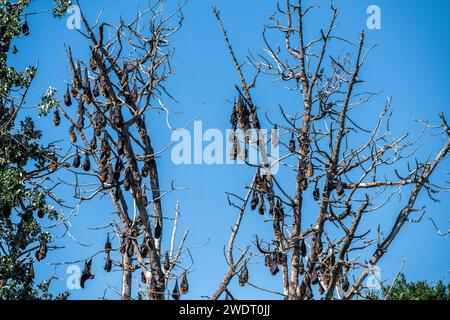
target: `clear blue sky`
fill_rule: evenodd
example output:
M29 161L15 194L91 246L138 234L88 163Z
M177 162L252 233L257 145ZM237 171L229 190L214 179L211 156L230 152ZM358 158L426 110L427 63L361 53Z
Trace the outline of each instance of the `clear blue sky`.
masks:
M419 118L437 122L437 112L449 112L449 88L450 62L448 55L450 48L450 2L445 0L417 1L361 1L336 1L341 7L339 34L356 41L362 29L366 31L366 43L379 45L369 57L367 65L362 74L368 90L382 92L361 112L360 121L373 120L381 109L386 97L392 95L394 108L393 121L395 133L410 131L415 135L419 129L412 119ZM170 82L170 89L180 103L169 106L180 114L172 120L175 127L180 127L204 108L200 117L204 128L227 129L230 110L229 100L234 98L234 86L238 81L220 31L211 11L211 4L217 4L238 56L242 60L249 51L261 53L263 45L261 35L263 25L276 8L276 1L262 0L229 1L190 0L184 8L185 23L172 44L176 47L175 61L179 72ZM212 294L226 271L223 249L228 240L230 228L238 212L227 206L226 190L244 194L244 186L254 171L243 166L207 165L175 166L170 161L170 152L158 161L162 187L167 188L173 178L177 187L189 189L173 193L163 200L163 209L166 215L172 215L176 200L180 200L181 216L180 231L189 226L190 232L188 240L195 262L190 275L191 290L187 297L195 299ZM64 90L64 84L69 78L63 44L72 46L75 56L85 58L89 52L86 42L79 34L65 27L65 18L55 21L48 13L29 17L31 33L27 41L17 40L18 54L10 60L19 68L39 62L39 70L28 101L29 105L37 105L41 93L51 86ZM421 224L407 224L380 264L383 280L391 279L398 269L403 259L408 259L404 270L410 280L426 279L433 282L442 279L449 281L446 272L450 267L448 240L438 236L426 217ZM108 200L98 200L83 205L78 215L72 218L72 233L80 242L92 244L89 248L80 246L68 238L58 239L56 243L66 248L49 254L49 259L40 263L36 270L48 273L50 269L44 263L78 260L100 249L105 239L104 231L91 231L86 228L102 225L110 220L112 208ZM139 2L141 9L146 1L114 0L85 1L80 4L91 20L104 8L103 19L114 22L121 18L130 19L136 11ZM279 102L299 109L298 100L283 89L281 84L273 84L266 78L258 86L254 93L256 104L273 115ZM95 299L103 295L107 282L119 290L120 272L103 273L103 255L94 258L93 267L96 279L87 283L87 289L70 291L72 299ZM450 221L448 214L450 199L449 194L440 194L441 203L435 205L422 196L420 203L427 206L427 217L432 216L442 229L447 229ZM254 239L254 233L269 234L271 229L251 212L245 218L243 227L238 237L238 244L242 246ZM254 283L268 288L281 291L281 274L273 278L266 277L266 270L258 262L249 266L251 279L265 279ZM66 134L65 127L54 129L50 118L37 118L37 110L29 110L37 122L38 127L45 131L45 142L56 141ZM148 126L157 150L169 143L170 135L158 122L162 118L155 116ZM382 30L377 30L366 30L366 8L371 4L380 5L382 12ZM237 298L278 298L249 287L239 288L235 281L230 289ZM377 215L375 223L390 227L401 204L397 202ZM308 34L328 25L328 18L307 20ZM432 152L440 148L442 140L434 139L418 157L424 159ZM30 11L51 7L51 0L35 1ZM65 187L59 189L60 195L71 203L72 189ZM65 281L55 281L54 292L65 290ZM315 1L323 6L320 12L328 17L328 1ZM56 273L65 278L65 266L59 266ZM448 158L439 168L441 172L450 165ZM118 297L109 289L106 296L111 299Z

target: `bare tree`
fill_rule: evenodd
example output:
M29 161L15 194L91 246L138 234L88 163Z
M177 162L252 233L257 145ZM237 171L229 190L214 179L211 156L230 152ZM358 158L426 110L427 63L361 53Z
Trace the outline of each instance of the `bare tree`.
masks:
M244 65L237 57L217 9L213 8L241 83L236 87L237 95L230 121L233 129L256 130L260 142L261 126L252 90L261 74L286 83L298 96L298 105L294 110L279 106L279 120L267 118L268 123L281 131L279 142L272 137L272 143L279 143L284 153L275 160L282 165L282 169L291 172L291 181L279 180L271 172L267 160L260 164L245 196L232 195L236 201L230 201L232 207L238 208L239 214L231 235L227 252L228 271L211 299L218 299L227 288L234 277L238 276L240 285L249 284L260 290L270 291L250 280L247 262L261 255L272 276L277 274L281 266L283 292L275 292L287 299L312 299L315 292L327 299L351 299L357 296L366 297L364 281L387 251L406 222L420 222L425 209L416 205L419 194L425 192L434 202L436 193L444 188L431 183L431 176L450 151L450 130L442 114L440 125L434 126L422 122L425 130L414 140L407 134L396 138L390 129L391 99L388 99L373 128L365 128L357 123L355 117L375 94L360 90L362 82L360 72L372 47L365 46L365 33L361 32L359 41L355 44L336 35L338 8L331 5L331 18L327 30L320 30L316 38L306 39L304 19L316 5L305 6L303 0L278 2L277 13L272 16L262 35L265 45L264 54L249 55L247 63L254 67L255 74L250 81L244 71ZM257 235L253 245L241 250L239 258L233 260L233 252L238 250L234 242L246 212L257 209L265 220L271 222L273 237L269 240ZM401 191L404 207L396 215L395 223L387 230L364 229L361 223L364 217L388 210ZM428 130L438 130L445 143L433 158L418 160L415 156L426 139ZM250 144L248 137L241 140L234 138L234 149L230 157L235 158L239 152L244 160ZM331 41L355 48L355 54L335 54L328 49ZM310 217L312 213L304 208L313 202L317 203L315 223L309 227L303 222L306 214ZM281 36L283 47L271 44L267 34L273 31ZM262 143L255 143L261 155L269 156ZM422 213L418 219L411 217L416 212Z
M75 197L81 202L109 195L115 210L115 220L103 228L113 229L115 236L108 236L103 251L106 255L105 271L109 272L113 266L118 266L122 272L121 299L132 299L133 273L141 271L144 290L138 284L138 298L160 300L170 296L168 285L170 280L176 284L171 296L175 299L188 291L187 274L189 267L183 267L181 259L189 262L190 254L185 245L187 229L176 248L175 240L179 213L178 203L173 217L163 213L161 201L164 196L175 190L173 184L166 190L161 188L156 157L166 149L159 151L154 149L150 134L153 129L146 128L146 119L152 111L166 114L167 124L161 124L161 130L167 125L170 130L169 115L170 111L163 101L171 96L164 84L174 71L171 62L173 50L170 46L171 37L181 28L183 20L180 5L171 13L164 13L164 0L150 1L148 8L137 13L136 18L130 22L121 21L116 25L101 21L101 15L94 24L90 24L82 11L81 16L84 28L79 31L89 43L90 61L75 60L69 47L67 51L70 69L73 79L64 96L64 103L58 103L54 115L55 125L59 125L61 115L70 122L69 134L72 148L63 161L75 175ZM90 268L92 256L87 258L81 281L83 286L85 281L94 278ZM163 250L162 239L168 233L170 237L170 249ZM120 261L113 261L115 251L119 252ZM168 220L173 222L172 230L165 224ZM117 238L119 249L112 245ZM181 278L181 291L177 286Z

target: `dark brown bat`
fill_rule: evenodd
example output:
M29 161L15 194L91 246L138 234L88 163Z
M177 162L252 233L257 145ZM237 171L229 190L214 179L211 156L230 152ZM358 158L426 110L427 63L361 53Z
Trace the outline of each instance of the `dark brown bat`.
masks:
M305 257L307 252L306 244L303 238L300 243L300 255L303 257Z
M72 165L75 168L79 168L81 163L81 158L79 154L78 150L77 150L75 155L74 158Z
M188 292L189 288L189 286L186 273L185 271L182 276L182 278L180 286L181 292L182 294L186 294Z
M69 89L67 86L66 92L64 96L64 102L67 107L71 106L72 104L71 98L70 95Z
M107 239L105 243L104 248L105 252L108 253L111 251L112 247L112 245L110 241L109 234L107 235Z
M249 276L247 265L245 262L241 270L239 277L239 285L242 286L243 286L248 282Z
M255 210L259 202L259 199L258 194L256 190L254 190L252 195L251 206L251 210Z
M80 279L80 286L83 288L85 288L85 282L90 279L94 279L95 277L91 270L92 264L92 259L88 260L90 261L85 262L84 268Z
M44 260L47 254L48 249L47 244L46 242L41 242L38 250L36 251L35 256L38 261Z
M261 195L261 202L260 200L258 211L260 215L264 215L265 213L265 208L264 197L265 196Z
M112 259L110 258L110 254L111 253L107 252L107 255L104 268L105 272L110 272L112 268Z
M29 26L27 20L23 20L25 21L23 22L21 27L23 35L28 36L30 32Z
M157 221L154 232L154 237L155 239L159 239L161 236L162 229L160 224L159 221Z
M295 141L294 133L292 133L291 136L288 147L288 150L292 153L294 153L296 148Z
M60 124L60 119L61 121L59 111L57 109L54 111L54 115L53 120L55 126L59 126Z
M91 167L91 165L89 157L87 153L86 152L85 157L82 167L84 171L89 171Z
M180 294L178 286L178 279L177 281L176 279L174 288L172 292L172 297L173 299L178 301L180 298ZM152 278L154 278L153 276Z
M70 138L71 143L75 143L77 140L76 134L75 133L75 129L73 125L69 128L69 132Z
M344 187L340 179L338 179L336 187L336 193L339 197L343 195L344 193Z
M170 266L170 260L169 255L167 250L165 253L164 265L163 266L166 271L169 270Z
M32 262L30 262L28 268L28 274L31 279L34 279L35 275L34 266Z
M276 256L274 255L271 259L270 272L272 276L275 276L279 271L279 269L277 263Z
M319 201L320 199L320 191L316 183L313 193L313 198L315 201Z

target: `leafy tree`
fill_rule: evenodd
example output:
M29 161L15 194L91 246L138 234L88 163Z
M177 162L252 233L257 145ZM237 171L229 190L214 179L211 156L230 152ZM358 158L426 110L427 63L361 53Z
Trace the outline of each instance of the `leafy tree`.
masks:
M48 203L47 199L54 196L45 185L48 175L58 168L54 146L42 146L39 142L42 136L41 131L37 130L31 118L18 119L18 114L24 103L31 83L37 71L36 67L29 67L22 71L18 71L8 63L8 56L15 53L17 49L13 42L18 37L28 35L31 31L23 11L30 5L31 1L15 1L1 0L0 6L0 169L0 299L49 299L54 298L48 291L52 278L35 287L34 280L34 264L46 257L52 237L49 233L43 230L35 215L39 218L58 219L58 211ZM57 5L53 12L54 16L62 16L71 3L67 0L57 0ZM65 298L68 294L62 294L56 298Z
M382 298L388 300L450 300L450 294L449 296L450 287L450 283L446 285L440 280L435 286L431 285L426 281L408 282L404 274L401 274L392 287L386 287L382 289Z

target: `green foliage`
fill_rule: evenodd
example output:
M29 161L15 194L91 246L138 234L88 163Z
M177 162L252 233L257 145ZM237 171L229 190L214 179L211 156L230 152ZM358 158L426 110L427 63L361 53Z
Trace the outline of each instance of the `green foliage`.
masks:
M23 33L26 22L26 15L23 14L24 9L30 5L31 1L32 0L16 2L18 1L2 0L0 3L0 79L2 80L0 83L0 98L6 97L12 88L18 88L22 89L29 86L35 75L37 67L31 66L22 71L18 71L14 68L7 65L7 57L11 50L15 50L11 46L13 39L21 35L27 35ZM56 6L53 10L53 14L55 17L59 17L63 16L72 4L70 0L54 0Z
M50 146L42 146L39 142L43 134L36 129L32 119L28 117L22 120L17 120L17 115L22 105L16 105L13 96L22 101L37 71L35 67L30 67L22 71L18 71L7 63L8 56L12 51L11 44L15 38L28 34L29 27L23 12L29 5L31 1L16 1L0 0L0 191L0 299L67 299L67 293L54 297L48 291L52 278L38 285L34 284L34 266L40 259L44 259L47 254L47 244L52 241L51 235L43 229L37 219L58 219L58 213L53 207L47 203L47 193L41 184L40 180L55 169L54 165L57 159L54 149ZM57 7L53 13L57 16L62 16L70 4L68 0L56 0ZM42 101L46 104L51 107L51 101ZM38 255L41 250L42 254Z
M370 292L369 297L373 299L402 300L450 300L450 283L446 285L440 280L435 286L431 285L426 281L408 282L404 274L401 274L392 287L384 287L381 293Z
M53 10L53 15L56 17L60 17L64 15L72 4L73 3L69 0L54 0L56 6Z
M39 106L39 115L42 116L47 116L51 110L55 105L55 99L54 95L56 94L57 90L56 88L52 87L50 87L44 94L41 98L41 102Z

